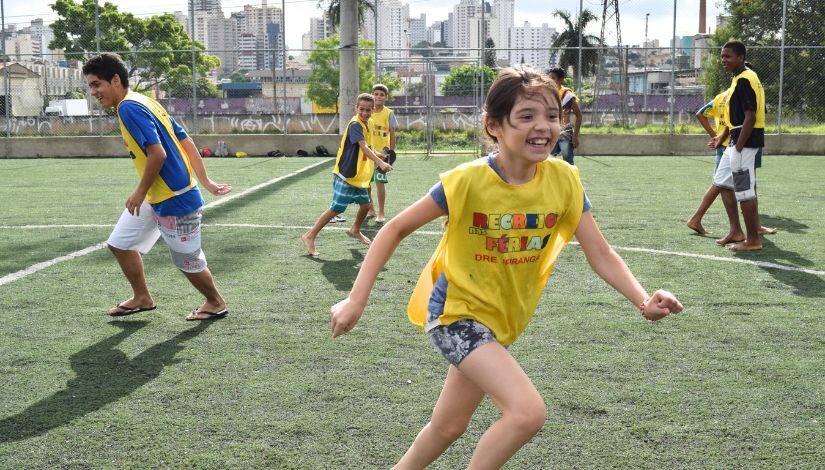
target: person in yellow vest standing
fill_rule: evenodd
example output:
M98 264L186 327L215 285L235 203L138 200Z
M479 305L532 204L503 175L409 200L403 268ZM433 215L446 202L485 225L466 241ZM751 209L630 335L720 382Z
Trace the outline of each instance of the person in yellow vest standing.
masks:
M579 101L573 90L563 85L566 75L566 71L561 68L554 68L549 71L550 77L556 85L559 91L559 97L561 104L561 134L555 146L551 151L551 155L555 156L561 154L563 159L570 164L574 165L574 149L579 147L579 137L582 120L582 115L578 101ZM570 117L571 111L575 117L575 122L571 124Z
M130 90L126 65L118 55L106 53L92 58L85 63L82 70L93 97L105 108L116 108L122 136L140 179L138 185L125 202L125 209L107 241L108 246L117 260L133 291L133 297L119 303L108 312L112 316L123 316L156 309L156 305L146 283L141 253L146 254L161 236L167 244L174 264L205 298L204 302L187 316L186 320L212 320L222 318L228 313L225 301L218 291L201 247L201 209L203 199L198 187L198 181L212 194L222 195L232 191L230 185L214 183L208 176L199 152L193 141L182 128L159 103L143 95Z
M716 163L714 169L714 175L728 142L726 124L723 119L724 110L727 105L727 90L717 95L710 101L701 107L695 115L712 140L708 141L708 147L716 151ZM687 222L688 227L699 234L703 235L708 234L702 224L702 218L721 191L712 183L704 195L699 206ZM709 119L713 119L714 123L711 127Z
M378 233L367 254L349 296L331 308L332 336L336 337L351 331L361 316L378 275L402 239L424 225L447 214L448 226L435 252L420 277L408 305L409 320L429 334L434 345L449 363L446 380L431 417L398 464L398 468L425 468L462 435L483 398L490 395L502 416L486 430L476 447L467 468L499 468L544 426L547 409L537 389L507 349L522 333L531 319L558 255L575 235L593 270L630 301L646 320L657 320L684 309L676 297L661 289L650 297L599 231L575 166L547 157L560 135L558 90L548 76L536 72L503 68L491 86L486 99L482 127L497 145L497 151L442 174L439 182L426 195L386 223Z
M371 240L360 231L370 206L368 190L376 166L387 172L392 170L392 166L382 160L383 155L375 151L370 147L372 116L375 101L372 94L362 93L357 97L355 109L356 113L352 118L342 136L337 155L335 167L333 171L333 196L329 208L322 213L314 225L300 237L310 256L315 257L320 255L315 246L315 240L320 231L335 217L344 212L349 204L359 204L360 207L352 226L346 233L350 236L369 246Z
M388 150L396 151L396 131L398 124L395 114L391 109L385 106L389 92L388 88L382 84L374 84L372 91L375 101L375 107L371 118L373 122L371 147L379 151ZM372 181L376 184L377 196L377 212L370 189L370 198L372 206L368 214L374 216L377 224L383 224L385 220L385 210L386 190L385 186L388 182L388 175L376 166Z
M734 243L727 248L734 251L754 251L763 248L759 232L761 226L757 209L755 168L756 156L764 145L765 105L764 90L756 73L745 66L746 48L741 41L728 41L722 48L720 56L724 70L735 75L727 92L728 97L723 119L729 126L729 145L724 152L713 178L713 185L719 188L730 224L729 233L716 242L723 245ZM737 202L741 207L747 233L743 233L739 220Z

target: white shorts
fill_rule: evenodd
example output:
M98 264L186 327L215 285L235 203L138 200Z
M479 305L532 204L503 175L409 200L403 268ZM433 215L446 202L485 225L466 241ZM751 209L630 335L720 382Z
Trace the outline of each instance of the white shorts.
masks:
M760 148L754 148L746 147L739 153L734 146L726 147L713 178L713 185L725 189L733 190L737 201L741 202L756 199L755 184L756 186L755 169L755 158Z
M186 272L200 272L206 268L206 260L201 249L201 209L184 216L168 216L160 217L156 215L150 204L145 201L140 205L139 216L132 215L125 208L107 242L110 246L123 250L134 250L144 254L148 253L161 235L168 246L174 263L180 269Z

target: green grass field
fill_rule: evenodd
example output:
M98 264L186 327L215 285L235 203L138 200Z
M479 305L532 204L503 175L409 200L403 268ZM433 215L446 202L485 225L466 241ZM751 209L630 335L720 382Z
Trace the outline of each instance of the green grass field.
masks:
M399 458L428 419L448 367L425 336L406 321L405 306L417 276L439 239L437 222L406 239L382 273L363 319L352 333L332 341L328 308L347 294L366 249L343 233L348 224L333 225L318 237L319 260L306 257L298 237L328 205L331 194L331 162L204 211L204 251L232 313L222 322L192 324L182 318L202 301L172 264L162 242L144 260L158 310L113 321L104 312L131 294L109 250L101 249L9 281L7 275L105 241L137 179L128 159L0 160L0 228L0 373L3 397L0 407L0 468L388 468ZM582 178L601 229L647 289L669 288L685 303L685 313L656 323L643 322L637 310L590 271L580 249L572 244L561 256L531 325L510 351L535 382L549 409L544 429L516 455L507 468L816 468L825 463L825 239L822 158L768 155L758 175L762 224L780 228L759 253L735 254L716 246L713 238L694 235L684 224L710 182L713 157L578 157ZM468 158L400 158L387 191L390 216L423 195L443 172ZM306 159L215 159L207 162L211 177L234 184L236 193L319 161ZM498 415L495 406L485 400L467 432L432 468L464 468L480 435ZM705 226L719 236L727 227L720 200L705 218Z

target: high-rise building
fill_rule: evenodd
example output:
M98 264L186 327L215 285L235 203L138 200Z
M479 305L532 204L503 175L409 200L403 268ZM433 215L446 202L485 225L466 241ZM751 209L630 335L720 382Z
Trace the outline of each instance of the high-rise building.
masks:
M492 15L494 19L491 24L490 36L493 40L497 48L496 56L497 60L506 60L510 57L507 49L511 47L510 40L510 29L514 27L514 0L494 0L492 7Z
M398 0L382 0L378 5L378 37L375 36L375 15L369 10L365 12L364 23L361 28L360 36L373 41L377 40L378 54L378 60L396 58L409 57L408 49L415 44L410 36L409 4L403 4Z
M410 43L414 46L423 41L427 41L426 14L421 13L419 18L409 18L409 27L408 32L410 39Z
M478 30L481 13L481 3L476 0L461 0L453 9L453 22L451 26L455 26L451 32L451 38L453 42L452 47L459 49L478 48L478 34L476 34L475 41L471 41L471 34L472 30Z
M243 11L232 13L230 18L233 29L233 34L236 39L237 48L240 54L244 55L244 67L240 65L241 59L238 67L248 69L251 62L249 58L249 46L253 41L255 45L255 66L250 69L269 69L267 65L271 59L272 54L270 50L267 29L269 24L278 24L279 28L283 28L283 13L280 8L268 7L266 1L262 0L261 7L253 7L245 4ZM244 48L240 47L243 43Z
M510 46L513 50L510 51L510 64L513 65L525 64L541 70L548 69L550 62L550 54L549 49L556 32L554 28L549 27L546 23L539 27L532 27L529 22L525 22L523 27L514 27L510 29Z
M443 28L443 21L435 21L427 30L427 40L430 44L434 44L438 42L443 43L443 38L442 34Z

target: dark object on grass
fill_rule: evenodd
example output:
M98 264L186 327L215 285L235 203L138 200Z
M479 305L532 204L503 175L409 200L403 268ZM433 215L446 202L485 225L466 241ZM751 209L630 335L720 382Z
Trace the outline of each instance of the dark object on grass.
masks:
M306 150L300 149L298 149L296 153L298 156L303 157L308 157L309 155L309 154Z
M319 156L329 156L330 154L326 147L322 145L318 145L317 147L316 145L316 154Z
M267 153L267 156L272 157L283 157L286 155L278 149L275 150L273 150Z

